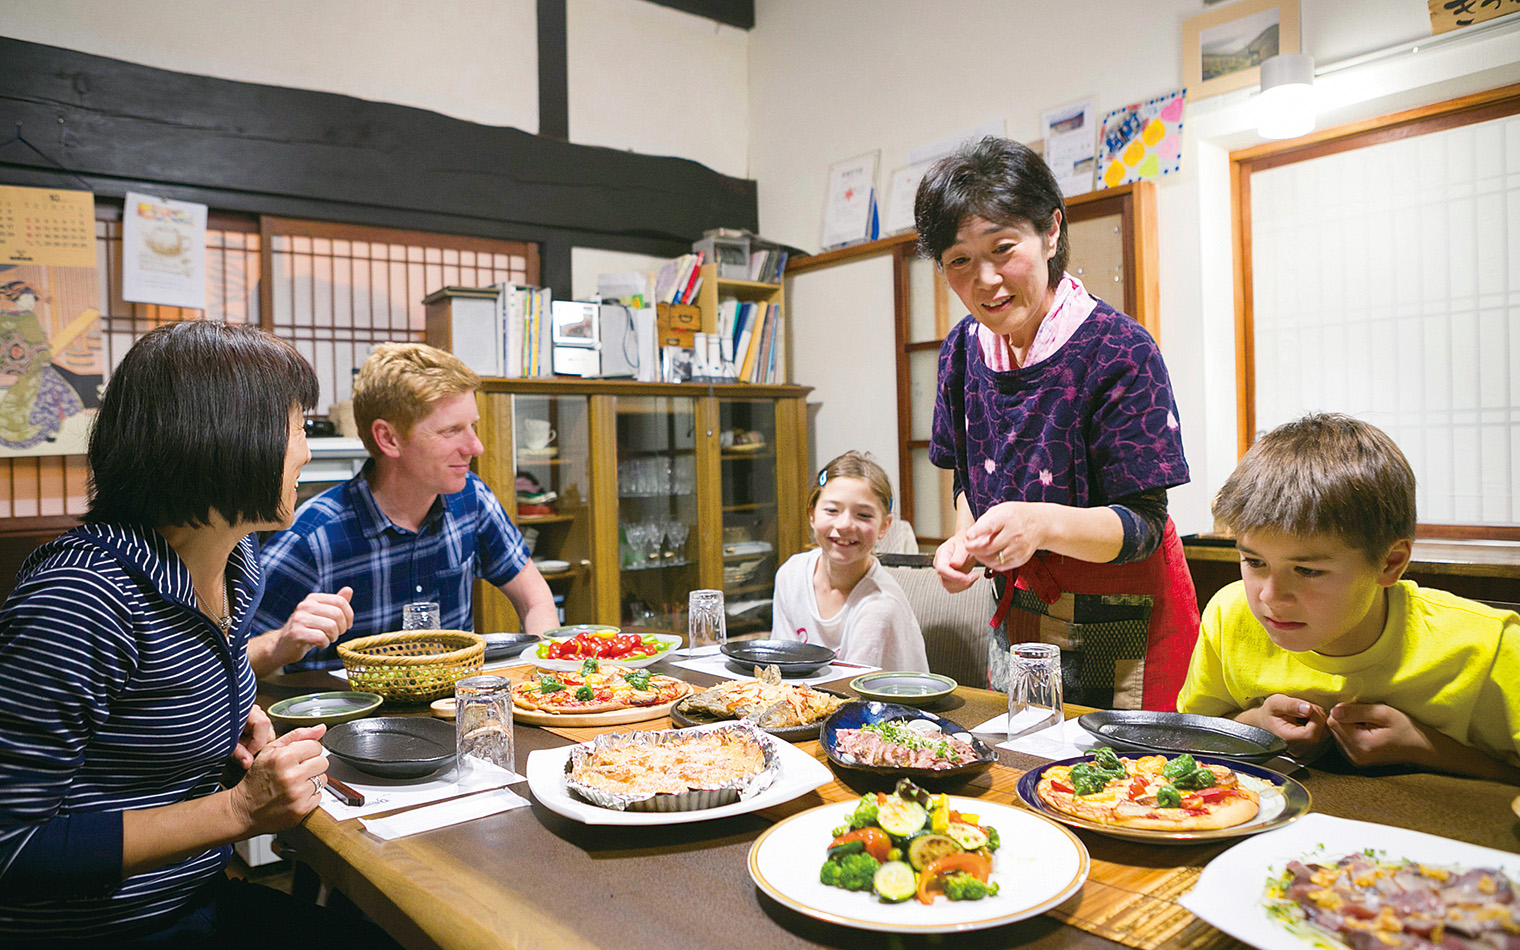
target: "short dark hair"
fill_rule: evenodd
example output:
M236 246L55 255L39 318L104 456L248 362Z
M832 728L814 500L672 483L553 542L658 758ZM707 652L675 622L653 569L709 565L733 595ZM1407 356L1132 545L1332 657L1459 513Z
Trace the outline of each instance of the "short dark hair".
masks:
M108 382L89 440L90 504L85 521L140 524L152 527L208 524L212 509L232 523L282 521L284 464L290 437L290 415L293 405L309 412L318 399L318 382L310 364L289 344L253 327L194 320L161 326L143 336L128 351Z
M1063 196L1052 172L1040 156L1021 143L988 135L976 143L967 143L932 166L918 186L914 209L920 255L936 262L953 243L966 217L975 216L1004 226L1029 225L1042 235L1048 232L1058 212L1060 223L1056 254L1047 261L1050 287L1060 282L1069 259L1068 221Z
M1380 564L1395 541L1414 538L1416 530L1416 481L1411 466L1394 441L1379 428L1341 413L1313 413L1275 428L1254 443L1225 482L1213 503L1213 515L1236 535L1263 530L1297 536L1329 534L1339 537L1347 546L1361 551L1371 564Z

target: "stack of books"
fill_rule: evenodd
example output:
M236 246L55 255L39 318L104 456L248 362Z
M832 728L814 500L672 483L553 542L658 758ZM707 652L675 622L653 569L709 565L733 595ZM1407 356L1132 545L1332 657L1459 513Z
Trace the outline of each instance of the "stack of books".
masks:
M704 256L702 252L686 254L666 263L656 275L654 287L655 303L682 305L695 304L702 281L701 270Z
M781 305L772 303L746 302L728 298L720 301L718 316L719 338L730 342L736 378L741 382L770 383L779 381L778 361L783 342L783 322Z
M501 328L504 351L503 375L510 378L548 377L552 375L551 356L552 327L549 319L553 293L545 288L526 287L503 283L493 286L498 292L498 317Z
M788 256L788 251L776 246L764 246L752 250L750 256L749 279L758 282L780 284Z

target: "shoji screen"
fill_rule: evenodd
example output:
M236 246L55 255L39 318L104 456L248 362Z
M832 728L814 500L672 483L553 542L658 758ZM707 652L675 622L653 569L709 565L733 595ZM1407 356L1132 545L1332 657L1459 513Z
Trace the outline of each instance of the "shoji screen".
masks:
M1520 116L1512 116L1338 153L1256 172L1250 177L1255 365L1255 427L1260 433L1310 410L1342 411L1376 424L1394 437L1413 464L1419 483L1420 522L1434 524L1513 525L1520 521Z

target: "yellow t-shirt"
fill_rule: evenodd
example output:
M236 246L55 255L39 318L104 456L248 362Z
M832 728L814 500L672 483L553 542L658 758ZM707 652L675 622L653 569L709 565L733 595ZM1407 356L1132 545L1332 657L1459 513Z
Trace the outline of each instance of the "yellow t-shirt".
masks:
M1388 590L1388 616L1382 636L1370 648L1354 656L1332 657L1312 652L1292 653L1275 645L1249 609L1242 581L1218 591L1203 612L1201 630L1176 707L1182 712L1225 717L1259 705L1275 692L1309 701L1327 709L1341 702L1386 704L1458 741L1514 765L1520 765L1520 616L1434 589L1422 589L1411 581L1402 581Z

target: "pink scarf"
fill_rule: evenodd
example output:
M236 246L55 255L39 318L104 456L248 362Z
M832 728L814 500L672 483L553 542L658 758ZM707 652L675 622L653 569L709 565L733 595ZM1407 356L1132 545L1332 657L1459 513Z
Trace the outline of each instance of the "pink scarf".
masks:
M1092 297L1078 279L1069 274L1064 274L1059 284L1050 310L1042 321L1023 363L1025 368L1048 358L1066 343L1092 312L1096 305L1096 299ZM984 364L996 372L1006 372L1020 367L1013 365L1011 350L1006 338L979 323L978 328L978 340Z

